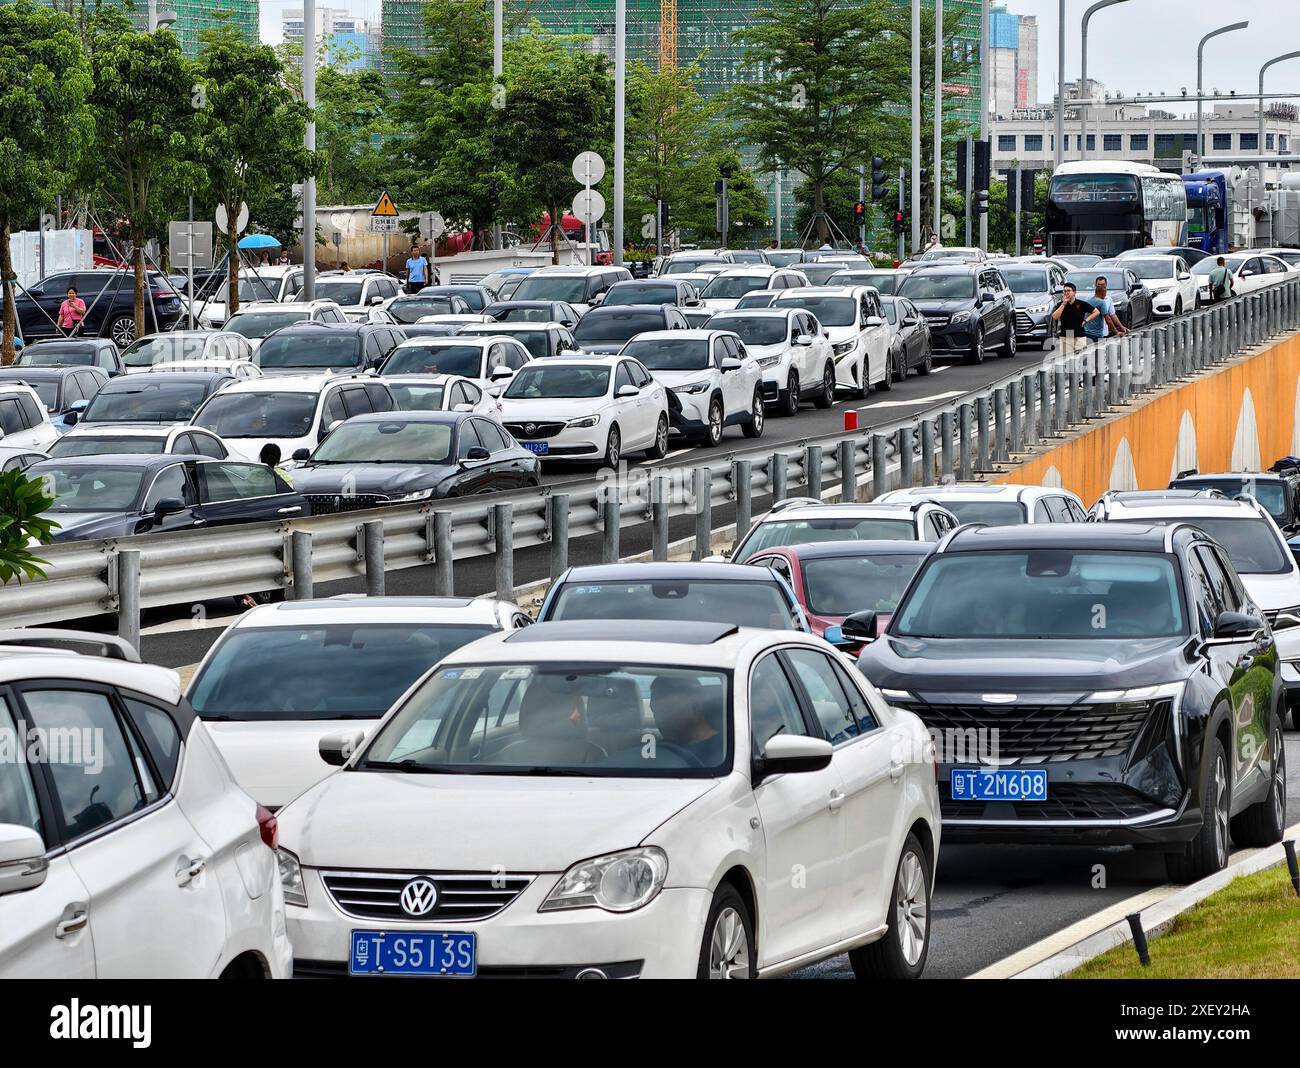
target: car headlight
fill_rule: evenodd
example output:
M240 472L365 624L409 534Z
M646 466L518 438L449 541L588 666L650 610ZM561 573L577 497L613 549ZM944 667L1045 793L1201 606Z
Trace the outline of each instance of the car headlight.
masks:
M763 357L758 360L759 367L767 369L779 365L782 356L776 355L774 356Z
M1274 632L1294 629L1300 626L1300 606L1294 606L1278 610L1271 628Z
M647 904L658 894L666 879L668 864L666 853L658 847L642 847L597 857L573 865L562 877L540 907L539 912L595 907L618 913L633 911Z
M425 489L411 492L391 499L391 503L405 503L426 500L433 496L434 492L433 488Z
M856 340L850 340L845 342L837 343L833 345L833 351L836 356L841 356L850 352L856 347Z
M953 323L964 323L969 321L976 317L976 313L969 310L952 313L950 320Z
M306 907L308 903L300 863L296 855L280 847L276 852L277 863L285 904Z
M680 394L697 395L705 392L708 388L708 382L701 381L673 387L673 392Z
M1053 306L1045 303L1025 309L1026 313L1031 315L1047 313L1051 311Z
M595 427L600 421L600 415L593 415L569 420L565 423L567 428L588 428Z

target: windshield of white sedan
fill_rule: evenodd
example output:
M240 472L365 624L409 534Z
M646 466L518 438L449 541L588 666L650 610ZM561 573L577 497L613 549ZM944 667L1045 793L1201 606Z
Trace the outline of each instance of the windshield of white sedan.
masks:
M223 639L195 681L190 703L201 718L211 720L266 721L378 718L423 672L460 647L492 632L490 627L477 625L383 623L236 629Z
M195 424L212 431L223 438L300 438L311 432L317 401L317 394L296 393L221 393L214 395L195 418Z
M1173 257L1161 256L1148 259L1132 258L1125 258L1124 265L1126 269L1130 270L1140 279L1166 279L1175 277L1176 264Z
M891 634L918 638L1127 639L1184 635L1187 628L1177 573L1171 559L1154 553L1084 552L1062 549L1038 549L1019 551L945 554L931 559L894 618Z
M947 500L942 502L943 506L955 514L962 524L979 523L991 526L1024 524L1027 520L1025 508L1018 502L974 500Z
M443 423L408 422L395 420L380 422L344 422L313 452L312 463L380 463L435 464L447 462L450 453L451 425Z
M736 333L747 346L779 345L786 341L789 323L784 316L773 316L719 315L709 319L709 327Z
M618 777L710 777L724 773L731 760L729 678L721 671L663 666L549 662L541 664L456 665L441 668L381 727L359 770L510 775L592 775Z
M709 367L709 340L678 340L670 338L631 340L623 351L624 355L635 357L650 371L677 371L702 370Z
M257 363L264 368L325 368L355 366L360 363L361 339L358 335L348 334L331 335L323 330L307 335L279 335L268 337L257 351Z
M163 452L167 439L162 436L109 436L71 435L60 438L49 451L50 457L66 457L92 455L131 454L158 454Z
M295 310L293 311L253 311L236 314L228 320L223 329L237 333L249 339L260 339L265 338L274 331L309 318L305 311Z
M701 294L701 299L738 298L749 292L767 288L770 280L769 276L737 275L733 276L719 275L706 285Z
M845 297L805 296L801 295L797 298L780 301L779 307L793 306L813 313L823 326L834 327L855 325L857 321L858 303L855 298Z
M768 629L790 629L796 627L791 609L775 582L657 580L650 582L569 583L562 586L548 615L548 620L663 620L724 623Z
M192 359L202 357L205 347L206 337L189 335L177 337L173 336L164 336L143 338L131 345L123 354L123 365L133 368L147 367L162 361Z
M409 383L392 382L390 388L398 408L405 411L434 411L442 409L442 402L445 388L443 384L424 385Z
M81 422L188 422L202 403L206 389L206 382L190 381L163 384L155 383L134 387L128 384L139 379L132 375L123 386L102 388L89 403Z
M775 520L762 524L738 547L732 558L733 562L743 562L758 551L771 547L844 540L916 540L911 520L849 517L823 519Z
M456 344L438 345L402 344L395 348L384 364L382 370L384 375L421 373L426 374L449 374L478 379L482 375L483 346Z
M573 330L574 337L579 343L625 341L639 333L664 328L664 316L657 312L627 310L623 311L612 311L607 314L591 313L584 317Z
M610 372L608 368L577 366L527 366L515 374L504 394L507 399L578 398L595 398L605 396L608 389Z

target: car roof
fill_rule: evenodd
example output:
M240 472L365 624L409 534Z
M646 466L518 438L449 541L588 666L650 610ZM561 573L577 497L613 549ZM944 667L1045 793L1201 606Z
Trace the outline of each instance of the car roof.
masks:
M486 346L491 340L490 334L496 331L469 334L459 333L448 335L425 336L413 338L405 338L396 345L393 351L403 348L453 347L457 345L472 344L482 347ZM472 326L480 324L466 324Z
M356 424L406 422L410 423L455 424L477 413L471 413L424 409L420 410L380 412L371 412L351 417L347 421L348 425Z
M803 561L814 559L885 555L905 555L924 556L934 551L934 543L899 539L882 539L878 540L853 540L806 543L788 546L775 546L755 552L755 557L774 551L788 552Z
M778 294L775 303L782 303L787 297L793 299L804 299L808 297L854 297L863 291L870 290L874 291L873 287L857 284L840 286L819 286L799 287L782 291Z
M922 265L909 273L914 277L921 275L967 275L988 269L990 265L986 263L952 262L950 263L935 263L931 265Z
M227 379L231 377L229 372L190 371L172 372L157 372L147 371L111 379L101 389L115 392L131 386L138 386L162 382L170 384L191 381L209 383L219 379Z
M322 333L333 335L344 333L358 334L364 331L374 329L376 324L350 322L342 323L324 323L309 321L290 324L275 331L276 336Z
M177 672L169 668L100 656L86 655L61 649L11 646L0 648L0 684L35 678L54 678L104 684L138 692L175 704L180 701L182 689Z
M686 341L703 340L709 340L720 335L730 335L731 331L714 328L702 327L686 329L642 331L628 341L652 339L669 339Z
M907 503L901 501L892 503L869 502L848 504L814 505L793 506L766 513L759 521L779 518L783 520L790 519L798 520L824 518L866 518L877 517L900 518L910 516L918 504L931 503L924 501Z
M343 381L352 376L320 374L293 375L237 380L222 388L221 394L249 392L291 392L318 393L328 384L336 380ZM356 377L375 382L381 382L382 378L370 375Z
M1295 477L1298 472L1296 468L1288 468L1285 472L1200 472L1179 476L1171 481L1179 484L1197 482L1207 482L1225 480L1239 480L1243 482L1282 481Z
M467 323L458 336L469 337L481 337L490 332L496 334L533 331L559 327L563 325L554 321L538 322L516 322L482 323Z
M1107 518L1114 519L1119 514L1136 514L1174 518L1257 518L1261 516L1260 508L1252 501L1199 495L1179 498L1160 497L1134 498L1125 499L1123 494L1107 497Z
M599 306L588 311L582 319L598 318L604 315L623 315L637 312L648 313L652 312L661 316L665 314L663 310L668 305L658 304L620 304L622 305Z
M953 483L949 484L914 487L889 492L881 499L892 502L901 501L905 499L920 500L932 500L942 504L942 498L957 499L1016 500L1044 495L1076 496L1063 488L1011 483Z
M499 624L503 617L516 611L515 607L493 598L424 597L418 596L366 597L355 595L345 595L337 597L302 600L259 606L239 616L230 629L284 627L375 622L380 623L476 623Z
M30 366L24 366L12 365L0 368L0 374L5 382L13 384L22 384L23 380L32 379L59 378L74 373L97 369L86 365L64 365Z
M748 316L778 318L785 318L803 312L802 308L780 307L769 307L758 308L743 308L721 309L714 313L713 318L719 318L737 316ZM770 291L774 293L785 291Z
M1140 551L1164 553L1172 531L1167 524L1153 524L1100 522L1096 523L1050 523L992 527L971 525L960 527L939 544L937 552L971 552L1000 550L1055 549Z
M128 436L132 437L147 436L165 438L182 431L198 430L211 435L212 431L186 424L170 424L123 422L112 423L82 423L72 427L64 437L80 439L88 437L113 437Z
M661 580L682 581L773 582L771 573L759 568L747 568L742 565L718 562L689 561L625 563L573 567L561 579L566 583L603 582L644 582Z
M197 461L204 459L204 457L149 453L145 454L124 453L118 454L57 457L38 462L32 466L31 470L46 464L63 468L128 467L149 470L170 466L175 463Z

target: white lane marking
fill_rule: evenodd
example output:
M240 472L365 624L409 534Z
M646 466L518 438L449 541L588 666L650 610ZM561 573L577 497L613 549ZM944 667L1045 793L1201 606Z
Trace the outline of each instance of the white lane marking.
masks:
M666 453L662 460L668 460L677 456L683 455L694 450L690 448L683 448Z
M875 408L898 407L925 404L963 395L965 391L955 390L924 397L908 399L874 401L857 409L861 411Z

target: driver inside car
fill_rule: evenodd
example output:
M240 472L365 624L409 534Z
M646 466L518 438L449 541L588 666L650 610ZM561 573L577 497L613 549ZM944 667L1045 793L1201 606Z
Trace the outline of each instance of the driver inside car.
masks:
M714 767L721 763L723 755L723 737L709 715L709 702L702 683L696 678L666 675L655 679L651 686L650 702L651 712L664 744L690 758L693 763L702 767Z
M585 717L583 696L573 684L561 676L537 675L531 681L521 701L518 723L519 737L501 750L499 758L502 763L561 767L602 762L607 758L606 750L589 740Z

